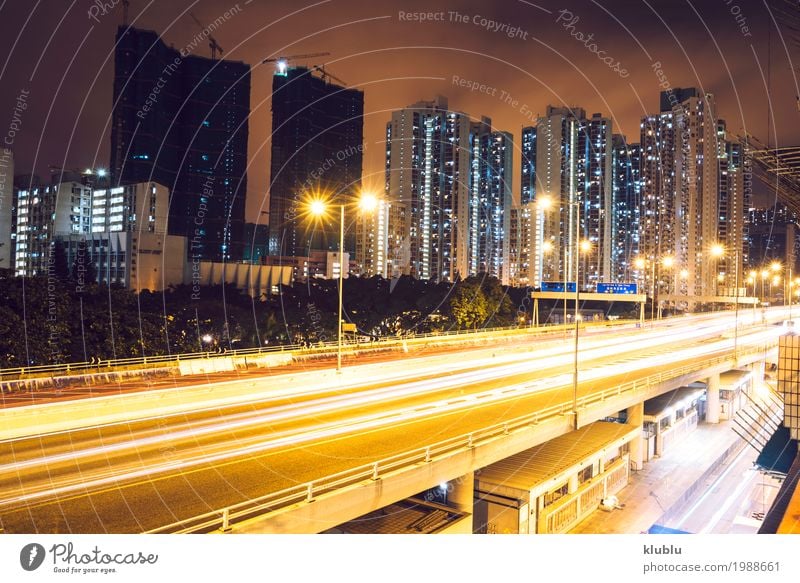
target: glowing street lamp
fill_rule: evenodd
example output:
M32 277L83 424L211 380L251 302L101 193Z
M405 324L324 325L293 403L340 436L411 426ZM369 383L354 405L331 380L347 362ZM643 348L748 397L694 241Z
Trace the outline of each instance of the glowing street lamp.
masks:
M343 304L343 276L345 268L344 259L344 240L345 204L339 204L340 214L339 263L338 286L338 309L337 332L337 365L336 369L337 373L341 373L342 352ZM320 198L316 198L309 201L308 206L309 213L316 218L322 218L327 214L329 205L331 204ZM377 208L379 203L378 199L373 193L363 192L359 198L357 205L362 211L371 212Z
M661 258L661 264L664 268L671 269L675 266L675 261L674 256L668 255ZM661 319L661 305L659 301L658 318ZM671 286L667 285L667 294L671 293Z
M312 216L319 218L323 217L327 211L327 204L323 200L319 199L313 199L309 204L309 211Z
M711 245L709 252L711 256L715 260L714 269L715 272L718 272L719 263L719 259L724 255L725 251L724 247L720 243L716 243ZM716 285L714 291L714 295L717 296L719 295L719 284L721 281L718 275Z
M359 209L364 212L373 212L377 209L379 202L377 196L369 192L365 192L360 196L358 203Z
M551 197L546 195L544 195L537 198L535 202L537 206L540 210L549 210L553 205L553 201Z

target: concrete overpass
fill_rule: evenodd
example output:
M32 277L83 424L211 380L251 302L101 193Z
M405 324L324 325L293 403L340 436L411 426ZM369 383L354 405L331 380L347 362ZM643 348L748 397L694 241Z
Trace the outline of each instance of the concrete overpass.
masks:
M379 461L242 504L159 529L155 532L189 532L206 531L253 533L298 533L322 531L445 482L454 484L450 499L463 510L471 508L475 472L497 461L573 431L574 425L571 402L562 402L528 415L447 440L401 455ZM776 347L776 341L740 350L735 358L733 354L712 356L672 369L610 386L578 399L578 427L627 409L630 421L642 427L643 401L699 380L707 382L709 389L709 416L712 421L719 416L719 375L733 368L754 365L763 372L764 358ZM642 466L642 451L631 450L631 463L636 470Z
M256 386L239 387L238 397L231 387L198 387L193 402L184 391L183 414L172 408L170 417L156 415L164 400L176 395L150 396L151 410L137 409L129 422L110 422L106 428L61 428L58 433L28 441L14 437L16 464L3 464L23 480L27 496L0 500L0 514L8 532L25 531L28 517L68 511L71 531L150 532L318 532L447 481L455 485L451 500L471 501L473 471L572 430L575 422L570 386L572 351L553 344L520 354L478 356L468 352L460 359L444 358L428 366L420 361L402 361L380 371L381 383L366 382L345 395L342 385L315 372L302 379L296 374L264 390L272 397L261 396ZM696 380L709 378L713 394L714 377L729 368L763 361L778 335L775 326L741 329L735 358L728 313L677 321L653 329L617 332L583 349L576 421L581 426L627 407L630 419L641 423L641 403L648 398ZM94 432L113 432L95 449L109 467L95 473L93 460L77 479L69 477L76 450L92 450ZM261 399L271 399L268 411L281 410L291 421L277 421L274 415L250 437L245 410L254 409ZM49 480L60 484L61 465L65 477L58 491L37 486L20 471L20 464L35 477L45 463ZM282 389L307 383L323 386L324 397L298 390L278 398ZM128 522L112 522L132 506L131 499L148 506ZM322 404L338 407L346 399L356 399L329 424ZM45 416L39 411L27 411L30 421L41 426ZM96 419L99 405L92 405L96 414L85 411L83 426ZM198 417L189 430L178 422L191 415ZM231 437L214 425L216 417L223 418ZM43 462L34 442L48 442ZM239 409L227 409L223 402L235 396ZM134 448L134 456L116 459L126 447ZM69 458L49 453L70 447ZM775 320L784 316L775 308L769 313ZM164 514L178 519L167 526Z

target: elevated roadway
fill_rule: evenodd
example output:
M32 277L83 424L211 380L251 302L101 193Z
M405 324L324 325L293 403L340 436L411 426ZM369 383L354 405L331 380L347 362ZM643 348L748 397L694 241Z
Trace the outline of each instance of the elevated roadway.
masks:
M471 471L571 430L576 420L572 414L572 342L537 345L525 351L466 350L452 354L351 367L342 376L316 371L270 377L268 382L238 381L180 389L180 398L164 407L160 397L133 403L131 394L94 400L93 408L65 415L62 403L0 411L4 428L13 427L0 448L0 527L6 532L71 532L214 531L226 524L240 532L317 532ZM685 383L733 367L732 314L723 314L665 321L655 327L617 331L582 340L578 394L578 424L585 424ZM762 359L775 342L780 328L740 317L738 365ZM116 408L116 418L101 420L103 407ZM29 415L27 429L17 423L21 414ZM780 319L784 314L773 308L769 318Z

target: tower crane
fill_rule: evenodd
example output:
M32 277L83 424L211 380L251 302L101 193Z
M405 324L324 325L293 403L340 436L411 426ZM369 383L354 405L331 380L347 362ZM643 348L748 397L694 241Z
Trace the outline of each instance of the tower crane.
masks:
M323 81L329 82L329 78L343 86L347 86L346 82L335 76L327 71L326 70L324 65L320 66L315 65L314 68L315 70L320 72Z
M275 62L279 73L283 75L288 67L289 60L309 58L331 55L329 52L319 52L313 53L301 54L264 59L261 64L272 62Z
M208 34L209 46L211 50L211 56L212 60L216 60L217 56L218 51L221 58L224 52L223 48L219 45L214 37ZM203 25L194 14L190 12L189 14L195 22L201 29L201 30L205 31L206 29Z

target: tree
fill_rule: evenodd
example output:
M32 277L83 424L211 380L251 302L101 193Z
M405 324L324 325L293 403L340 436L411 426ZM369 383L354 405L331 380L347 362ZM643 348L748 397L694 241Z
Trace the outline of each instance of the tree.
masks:
M67 261L67 256L63 241L59 239L57 239L51 243L51 255L50 259L52 267L50 273L64 283L69 277L69 269Z
M461 328L475 328L484 322L488 315L489 311L488 302L479 285L471 282L463 282L457 287L450 300L450 309L453 317L457 325Z
M513 305L509 297L508 288L504 289L497 277L489 276L481 279L480 286L487 300L487 309L490 319L492 327L499 327L513 325L515 316L513 312Z

